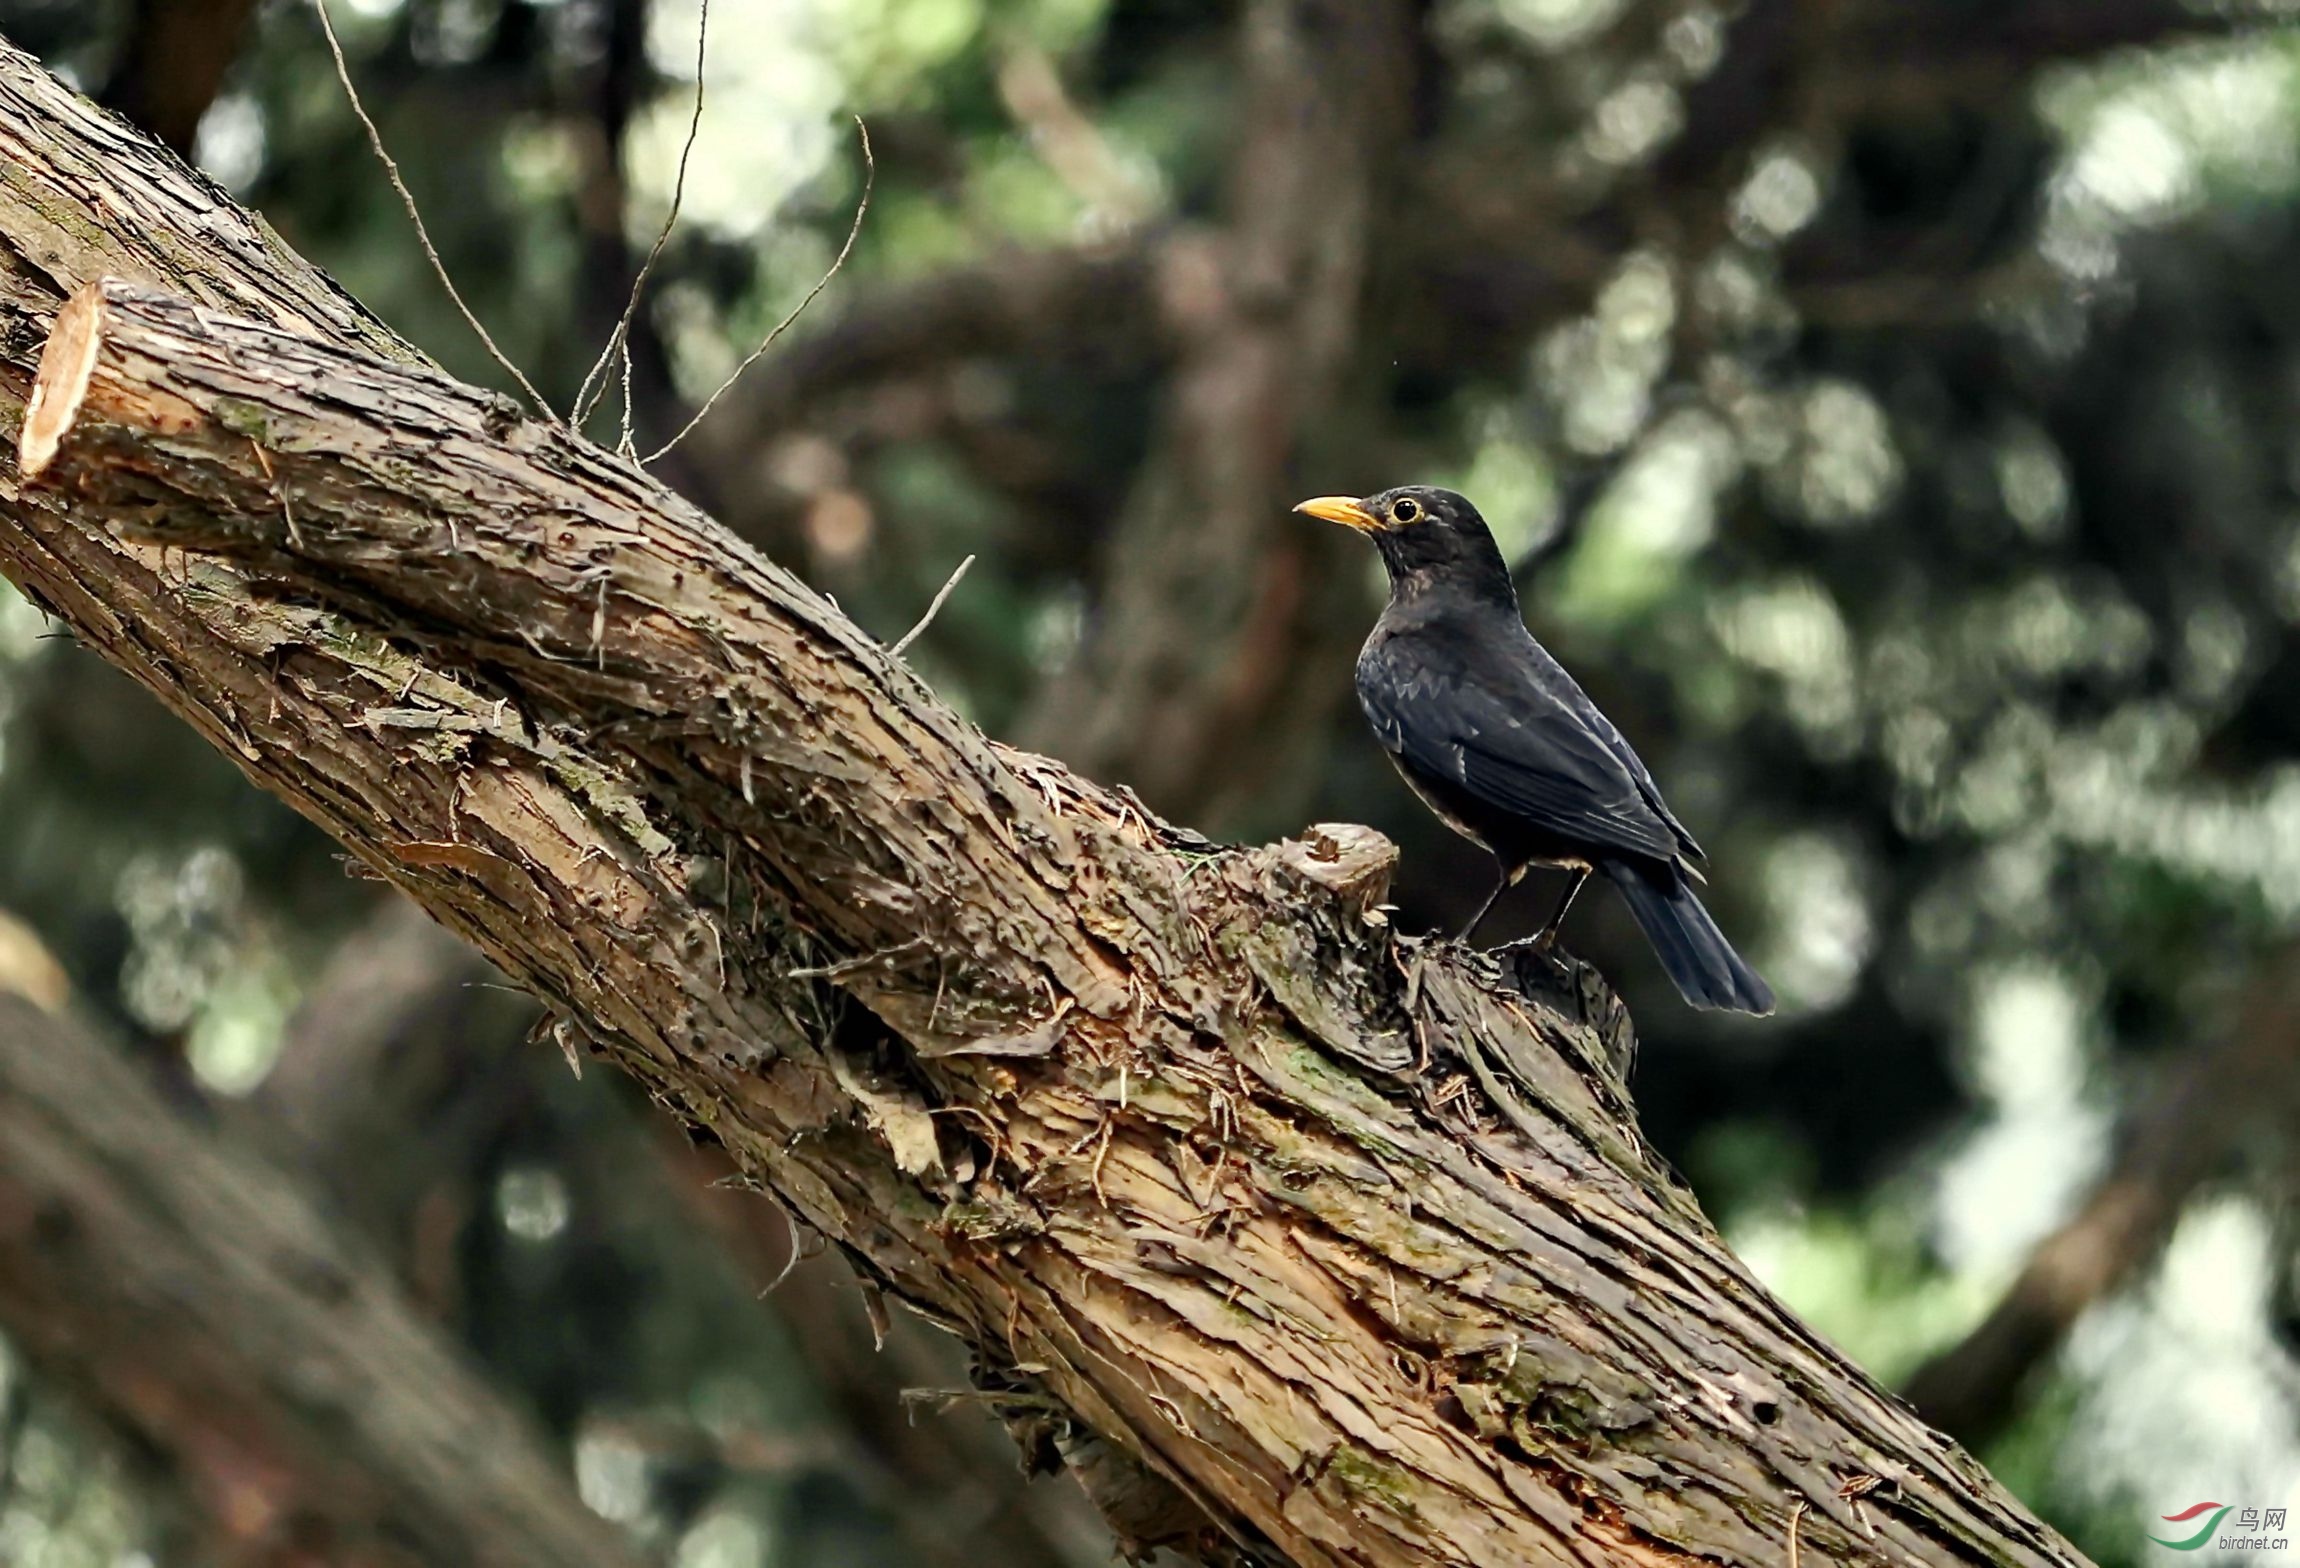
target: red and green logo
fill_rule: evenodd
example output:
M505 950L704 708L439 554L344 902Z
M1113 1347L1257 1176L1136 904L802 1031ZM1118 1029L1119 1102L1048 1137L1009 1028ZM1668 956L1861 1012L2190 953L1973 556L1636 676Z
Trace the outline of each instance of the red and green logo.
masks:
M2172 1550L2183 1551L2197 1551L2210 1542L2217 1528L2232 1506L2205 1500L2174 1514L2160 1516L2167 1524L2182 1524L2209 1513L2209 1517L2195 1533L2181 1539L2167 1539L2150 1535L2151 1540Z

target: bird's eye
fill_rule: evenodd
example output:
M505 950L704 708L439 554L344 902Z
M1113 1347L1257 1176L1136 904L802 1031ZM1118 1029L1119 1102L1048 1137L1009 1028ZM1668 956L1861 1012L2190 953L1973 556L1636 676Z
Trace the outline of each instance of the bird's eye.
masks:
M1409 524L1418 520L1423 514L1423 509L1420 503L1409 497L1400 499L1392 505L1392 517L1395 522L1402 524Z

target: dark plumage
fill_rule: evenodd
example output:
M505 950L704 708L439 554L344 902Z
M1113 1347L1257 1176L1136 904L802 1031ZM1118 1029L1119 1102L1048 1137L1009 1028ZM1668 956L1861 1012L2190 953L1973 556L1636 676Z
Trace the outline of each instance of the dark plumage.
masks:
M1297 510L1362 531L1374 541L1388 570L1392 597L1357 660L1356 689L1368 721L1405 780L1450 826L1495 854L1502 879L1460 938L1468 941L1500 895L1535 864L1568 867L1573 879L1538 942L1552 943L1573 897L1593 870L1613 881L1686 1001L1693 1006L1765 1014L1775 1005L1771 991L1725 940L1693 891L1702 850L1669 810L1647 769L1621 734L1526 629L1507 568L1480 514L1465 498L1440 488L1404 487L1364 498L1325 497L1302 503Z

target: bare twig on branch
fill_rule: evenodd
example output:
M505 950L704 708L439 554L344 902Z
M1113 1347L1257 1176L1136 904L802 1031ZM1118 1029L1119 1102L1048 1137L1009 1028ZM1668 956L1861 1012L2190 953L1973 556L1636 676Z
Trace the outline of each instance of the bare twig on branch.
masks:
M631 131L655 83L647 47L654 0L604 0L591 11L597 46L590 92L568 96L566 126L578 156L579 173L571 195L582 244L577 286L582 328L604 345L618 341L615 360L622 375L620 415L614 440L622 451L626 424L634 452L642 432L667 433L689 418L693 404L678 393L669 351L644 292L637 310L631 307L645 252L634 251L628 231L633 183L627 160L639 150ZM676 490L761 542L780 541L784 518L761 492L749 467L739 459L720 461L691 445L668 457L654 472ZM601 385L580 427L588 424L607 389ZM659 259L649 287L659 285L663 273Z
M382 361L308 318L290 328L230 316L316 295L281 250L244 243L253 225L133 146L78 139L69 98L18 57L0 53L0 145L32 149L29 179L0 188L0 311L54 335L34 424L49 456L35 478L0 469L0 568L211 739L558 1008L893 1296L954 1329L1032 1460L1076 1469L1128 1542L1310 1565L1563 1563L1601 1557L1777 1564L1794 1505L1811 1562L2076 1563L2072 1550L1773 1303L1644 1148L1606 1060L1627 1022L1587 971L1518 966L1501 976L1450 947L1424 955L1411 996L1380 905L1393 855L1375 834L1339 827L1255 852L1210 853L1058 766L988 744L843 617L614 457L425 368ZM0 417L12 417L30 378L21 332L0 336ZM217 309L98 278L126 256ZM246 441L259 428L301 527L299 551ZM923 948L814 982L781 978L913 941Z
M709 17L709 0L701 0L694 72L694 99L689 123L681 149L670 204L652 246L634 276L624 309L600 354L583 381L573 403L572 422L581 429L599 398L607 392L613 366L619 353L623 359L624 415L618 450L633 458L630 425L631 394L627 336L643 299L646 283L675 229L682 205L689 161L697 139L706 99L705 71ZM607 150L610 159L621 156L619 147Z
M848 234L832 263L794 307L769 332L705 400L685 424L670 439L642 460L650 466L674 450L709 414L719 401L804 313L812 302L844 267L863 226L874 188L876 168L866 123L858 116L855 120L864 168L862 188Z
M383 168L410 219L427 259L459 313L479 338L492 358L517 382L534 408L551 418L552 408L516 364L506 355L458 290L429 234L420 209L358 93L325 0L312 0L341 84L352 109L363 126L372 151Z
M945 602L974 563L976 557L970 554L961 561L931 601L917 622L889 648L889 657L899 658L933 622Z

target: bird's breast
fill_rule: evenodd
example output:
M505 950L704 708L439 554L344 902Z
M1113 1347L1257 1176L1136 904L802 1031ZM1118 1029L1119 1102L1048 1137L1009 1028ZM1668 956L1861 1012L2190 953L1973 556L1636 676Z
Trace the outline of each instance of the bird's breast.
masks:
M1451 792L1435 781L1426 781L1395 752L1387 752L1388 756L1400 777L1429 810L1457 834L1491 852L1493 847L1486 837L1467 819L1450 798Z

